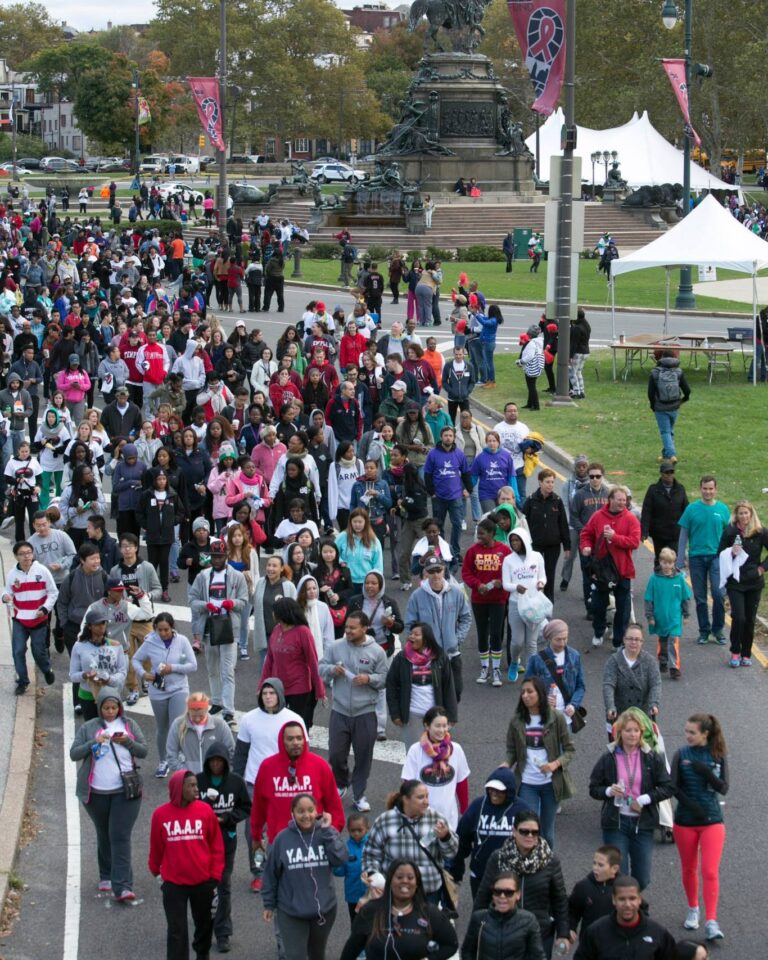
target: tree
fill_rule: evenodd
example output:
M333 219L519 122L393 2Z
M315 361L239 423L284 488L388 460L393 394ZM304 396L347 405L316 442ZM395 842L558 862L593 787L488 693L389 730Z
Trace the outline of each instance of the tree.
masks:
M42 4L30 3L11 4L0 8L0 50L9 65L14 69L18 69L19 65L41 50L60 44L64 39L63 29L51 20L47 10Z
M401 115L400 103L405 97L409 85L423 53L423 27L416 33L408 31L406 23L402 21L391 29L377 31L365 58L365 78L368 88L374 92L378 98L382 109L392 120L398 120Z

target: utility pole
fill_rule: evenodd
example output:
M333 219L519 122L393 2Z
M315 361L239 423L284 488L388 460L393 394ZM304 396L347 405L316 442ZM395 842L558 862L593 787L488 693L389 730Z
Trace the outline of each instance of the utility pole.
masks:
M685 0L684 11L684 65L689 114L693 119L691 88L693 5L693 0ZM677 309L695 309L696 303L693 292L692 279L692 271L690 266L685 266L680 269L679 285L675 305ZM691 131L685 130L684 140L683 216L687 216L690 210L691 180Z
M560 405L571 403L569 389L570 322L572 278L574 151L576 145L575 92L576 0L566 0L566 53L564 87L564 131L563 154L561 164L561 183L558 213L558 232L555 300L558 335L557 370L555 402Z
M12 121L11 125L12 129L12 180L17 180L17 114L15 98L15 84L12 80L11 89L11 115Z
M139 96L139 78L138 69L134 67L132 77L135 96L134 137L135 171L134 169L135 177L139 178L140 168L140 130L139 121L140 117Z
M221 124L222 138L226 138L225 111L225 100L227 85L227 36L226 13L226 0L220 0L220 27L219 50L219 102L221 117ZM223 243L226 238L227 198L226 156L226 140L223 149L219 151L218 192L219 233Z

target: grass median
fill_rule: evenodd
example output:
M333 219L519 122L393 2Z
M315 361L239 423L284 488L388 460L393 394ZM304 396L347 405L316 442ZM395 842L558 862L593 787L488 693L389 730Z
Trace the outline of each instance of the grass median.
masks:
M739 498L751 499L764 522L768 524L768 497L760 492L768 483L765 465L766 422L765 411L768 400L768 384L748 384L740 353L734 355L731 379L718 370L714 384L708 385L705 365L692 370L683 359L686 376L691 387L691 400L681 407L675 432L678 454L677 479L684 484L691 498L696 497L700 475L713 472L718 478L720 498L730 506ZM541 411L520 410L520 417L527 425L575 456L581 452L604 463L608 479L629 485L640 505L648 484L658 480L658 463L661 447L657 425L647 399L647 376L650 366L626 382L612 380L610 351L593 352L584 370L586 398L573 407L547 407L546 377L539 378ZM515 357L501 355L496 364L496 388L478 390L477 397L500 411L509 400L524 405L527 395L523 373L515 364Z
M537 274L530 273L527 261L516 261L512 273L505 273L505 263L457 262L443 262L444 281L442 291L447 294L456 286L461 272L478 281L480 288L487 298L540 302L545 301L548 263L543 261ZM662 267L634 272L620 277L616 283L616 306L663 309L665 304L665 271ZM585 304L610 306L610 294L604 273L597 273L597 260L581 260L579 267L579 301ZM319 260L303 257L301 266L303 281L334 286L338 283L340 266L338 260ZM697 309L751 314L751 304L696 296ZM718 270L718 280L744 278L744 274L738 274L733 271ZM677 271L672 273L671 303L673 308L677 282ZM379 264L381 272L386 274L386 264Z

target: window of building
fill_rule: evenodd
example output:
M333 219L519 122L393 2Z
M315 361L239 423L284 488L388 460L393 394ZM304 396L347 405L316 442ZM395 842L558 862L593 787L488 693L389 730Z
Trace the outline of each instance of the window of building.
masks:
M309 139L305 138L298 138L294 140L294 152L299 153L309 153Z
M74 136L73 134L72 141L72 151L80 151L82 148L82 141L81 136Z
M61 125L62 129L67 126L67 117L65 113L61 117Z

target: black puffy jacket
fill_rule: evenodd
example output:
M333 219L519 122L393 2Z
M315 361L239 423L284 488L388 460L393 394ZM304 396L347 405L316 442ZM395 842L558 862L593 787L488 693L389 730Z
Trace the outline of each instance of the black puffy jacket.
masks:
M520 875L520 909L533 913L538 921L542 938L550 936L554 930L557 938L568 938L570 933L568 909L568 899L560 861L556 855L552 855L550 861L536 873ZM491 890L500 871L499 858L502 849L491 854L473 905L475 911L489 907L491 902Z
M641 535L643 540L650 536L661 540L678 542L680 530L678 522L689 502L684 486L675 479L668 489L661 479L648 487L642 504L641 525Z
M544 960L545 954L542 946L540 929L536 918L529 910L518 909L513 912L501 913L493 909L474 911L461 950L461 960Z

